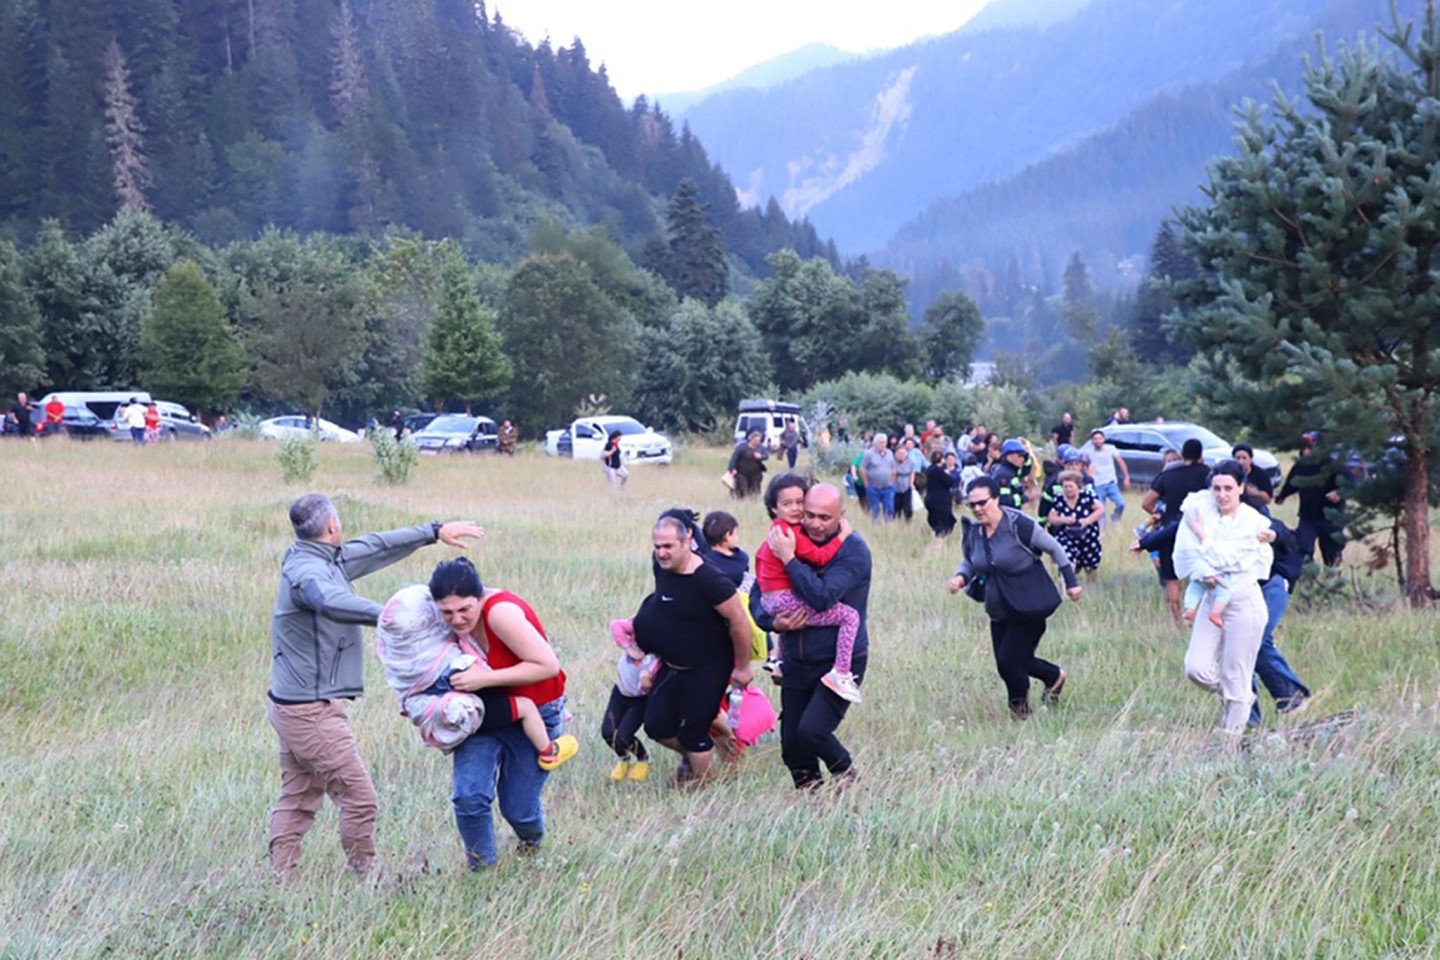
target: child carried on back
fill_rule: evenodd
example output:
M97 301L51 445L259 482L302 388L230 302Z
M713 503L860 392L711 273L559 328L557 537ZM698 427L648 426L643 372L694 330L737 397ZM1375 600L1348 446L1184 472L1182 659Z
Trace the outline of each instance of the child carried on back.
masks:
M761 593L761 606L771 616L798 611L808 614L807 626L835 626L839 628L835 664L820 681L839 696L851 702L859 703L864 700L850 667L859 624L859 614L850 606L838 603L823 611L816 611L794 592L784 565L772 551L767 540L757 551L755 561L756 577ZM779 506L771 527L782 526L796 539L796 559L816 567L822 567L832 560L852 531L848 521L841 521L839 534L823 546L815 544L799 526L804 511L801 505L787 510Z
M495 731L518 722L539 755L537 762L542 769L552 770L577 753L578 743L569 734L551 742L535 703L527 697L514 696L500 689L486 689L474 694L455 690L449 685L451 676L477 663L486 664L484 655L468 638L457 638L443 621L426 585L418 584L399 590L384 607L376 628L376 651L384 668L388 685L395 691L401 713L416 726L424 742L448 754L473 733Z

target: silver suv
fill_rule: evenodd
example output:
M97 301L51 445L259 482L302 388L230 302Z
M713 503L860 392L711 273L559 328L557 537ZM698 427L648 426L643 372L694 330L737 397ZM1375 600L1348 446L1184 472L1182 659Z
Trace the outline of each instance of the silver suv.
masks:
M1132 484L1146 486L1163 470L1165 452L1169 450L1180 451L1186 440L1194 438L1200 441L1204 449L1204 461L1212 464L1232 457L1233 444L1204 427L1190 422L1175 421L1171 422L1111 424L1101 427L1109 444L1113 446L1125 462ZM1267 473L1278 490L1281 473L1278 462L1271 452L1257 448L1254 452L1254 467Z

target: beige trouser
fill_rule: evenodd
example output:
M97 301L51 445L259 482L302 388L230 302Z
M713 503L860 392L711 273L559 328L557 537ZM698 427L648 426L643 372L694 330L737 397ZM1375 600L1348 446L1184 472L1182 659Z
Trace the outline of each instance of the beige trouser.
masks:
M1208 594L1198 607L1184 665L1186 677L1202 688L1220 695L1223 706L1221 728L1228 732L1241 732L1247 722L1254 695L1251 680L1268 613L1261 591L1254 581L1242 581L1232 592L1229 602L1222 615L1223 627L1217 627L1208 619L1214 596Z
M267 697L267 716L280 740L281 792L269 815L269 852L272 868L281 875L292 874L300 855L302 842L327 794L340 809L339 833L350 867L363 874L372 867L375 854L374 835L378 801L370 776L358 752L348 718L348 700L334 700L296 705L278 705Z

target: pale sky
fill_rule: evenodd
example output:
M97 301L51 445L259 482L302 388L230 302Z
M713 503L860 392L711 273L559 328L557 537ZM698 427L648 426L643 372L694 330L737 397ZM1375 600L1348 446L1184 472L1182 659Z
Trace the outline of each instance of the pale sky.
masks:
M972 18L989 0L886 0L864 3L848 0L728 0L701 3L678 0L489 0L488 9L536 45L548 35L554 47L568 46L579 35L593 68L603 63L616 90L626 101L643 92L649 96L700 89L722 81L752 66L809 43L822 42L855 53L898 47L918 38L952 32Z

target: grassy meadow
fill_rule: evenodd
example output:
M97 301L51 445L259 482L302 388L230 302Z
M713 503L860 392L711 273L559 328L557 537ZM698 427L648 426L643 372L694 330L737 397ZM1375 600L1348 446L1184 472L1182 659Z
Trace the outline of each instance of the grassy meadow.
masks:
M522 456L424 459L408 487L380 486L368 447L324 447L314 487L335 495L349 534L433 519L476 518L489 536L472 554L487 582L516 590L538 609L565 665L581 755L552 777L546 793L549 833L543 854L471 876L465 869L449 809L449 763L401 722L372 653L353 725L381 796L379 877L359 882L345 872L331 806L309 836L298 880L279 886L267 874L264 825L278 782L275 736L265 720L270 614L295 488L281 483L271 444L232 440L141 449L122 444L0 442L4 579L0 646L0 960L68 958L741 958L1422 957L1440 955L1440 772L1435 615L1313 599L1292 608L1278 641L1317 698L1302 719L1273 726L1245 753L1220 749L1211 733L1219 704L1182 679L1184 635L1169 623L1150 563L1124 551L1131 522L1108 532L1100 582L1056 615L1040 651L1069 670L1065 703L1022 724L1009 721L980 606L944 592L959 543L934 544L922 520L878 529L854 517L875 552L868 696L841 727L864 778L846 793L796 796L772 739L704 790L680 794L667 786L662 763L647 783L609 783L613 758L597 735L617 656L605 622L633 611L647 591L649 527L658 511L675 503L736 511L752 554L766 523L758 502L729 507L717 479L727 450L682 449L673 468L636 468L625 491L607 490L599 465ZM358 583L359 592L381 601L454 551L437 545ZM1333 734L1299 738L1293 724L1354 708L1357 722Z

